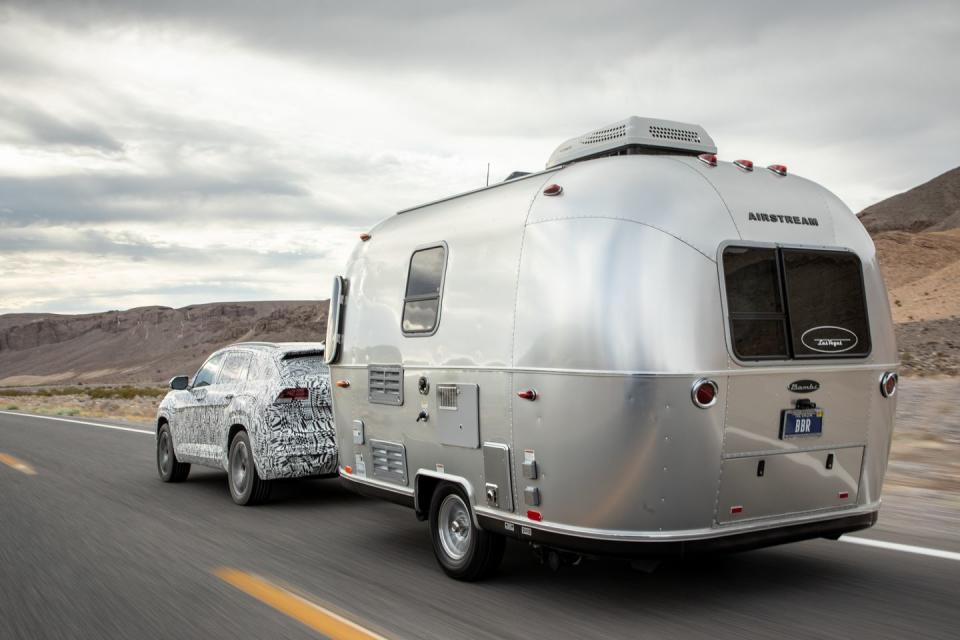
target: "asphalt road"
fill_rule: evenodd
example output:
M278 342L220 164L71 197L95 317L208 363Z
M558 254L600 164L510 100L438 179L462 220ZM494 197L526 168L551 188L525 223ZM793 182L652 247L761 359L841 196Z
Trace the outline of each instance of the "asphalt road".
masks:
M194 467L186 484L161 484L155 472L153 435L0 413L0 638L311 638L319 633L299 620L336 614L389 638L745 638L957 638L960 634L960 561L824 540L665 566L652 574L638 573L619 561L595 560L554 573L538 564L525 546L511 544L499 576L481 584L460 584L445 577L434 563L426 527L404 508L355 496L334 480L281 483L269 505L244 509L231 503L224 473ZM259 595L230 583L226 575L248 576L266 586ZM883 539L882 527L865 535ZM330 636L352 637L348 631Z

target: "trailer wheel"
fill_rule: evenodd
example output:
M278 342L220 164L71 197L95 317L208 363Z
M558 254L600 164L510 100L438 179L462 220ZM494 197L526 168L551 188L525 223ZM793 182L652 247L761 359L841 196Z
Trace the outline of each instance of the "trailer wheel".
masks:
M505 538L474 526L468 499L463 489L457 485L443 482L434 492L431 502L429 519L434 552L438 562L445 573L456 580L475 581L489 576L498 568L504 552Z
M190 464L179 462L176 457L169 426L165 421L159 428L157 439L157 467L159 475L164 482L183 482L190 473Z
M231 442L228 463L228 483L232 497L235 503L242 506L256 505L265 502L269 497L272 485L270 481L263 480L259 475L254 462L249 436L246 431L240 430L236 434Z

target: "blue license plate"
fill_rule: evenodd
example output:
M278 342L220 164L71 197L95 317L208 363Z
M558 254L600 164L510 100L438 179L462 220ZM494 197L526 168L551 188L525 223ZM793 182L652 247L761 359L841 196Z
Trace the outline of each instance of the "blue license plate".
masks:
M781 426L781 439L786 438L812 436L821 436L823 428L823 409L816 408L814 409L808 409L788 410L784 411Z

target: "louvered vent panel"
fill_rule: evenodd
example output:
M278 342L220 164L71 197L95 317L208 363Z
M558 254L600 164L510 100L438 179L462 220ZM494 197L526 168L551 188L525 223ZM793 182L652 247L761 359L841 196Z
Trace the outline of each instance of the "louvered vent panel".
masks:
M457 410L458 406L458 390L457 385L437 385L438 405L439 409L453 410Z
M581 138L581 143L586 144L594 144L622 137L626 134L626 125L620 125L618 126L602 129L589 133Z
M652 138L668 139L692 143L701 143L701 138L698 132L690 130L663 126L649 125L649 132Z
M371 440L370 442L373 464L373 477L403 485L407 485L407 471L404 445L399 443Z
M403 404L403 371L400 365L369 365L368 370L368 401L373 403L399 406Z

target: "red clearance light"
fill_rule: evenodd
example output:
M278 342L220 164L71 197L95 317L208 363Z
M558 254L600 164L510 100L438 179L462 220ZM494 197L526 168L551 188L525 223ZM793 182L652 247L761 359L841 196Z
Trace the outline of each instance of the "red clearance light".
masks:
M886 372L881 378L880 391L883 396L888 398L894 396L896 392L898 384L898 374L894 372Z
M368 233L361 233L360 236L361 241L366 241L370 240L372 236Z
M532 520L537 521L542 521L542 515L539 511L529 510L527 512L527 517Z
M711 380L705 379L698 379L694 384L691 390L691 399L696 406L702 409L706 409L712 406L716 403L719 389L717 383Z
M352 474L353 472L353 470L351 466L350 465L346 465L345 467L344 465L344 472L347 474Z
M521 391L517 393L519 398L527 400L532 401L536 400L538 396L537 391L533 389Z
M743 512L743 507L741 506L734 506L730 508L730 513L734 515L739 514Z
M349 388L351 383L347 380L339 380L335 383L338 388Z
M287 388L282 390L276 399L279 401L306 400L309 396L309 389L297 387L295 388Z
M734 162L734 164L743 170L748 171L753 171L754 166L752 161L744 159L739 159Z
M563 190L562 186L556 184L552 184L543 189L543 194L547 196L557 196L562 194Z
M717 166L717 155L713 154L704 153L699 155L698 158L700 161L710 166L715 167Z
M838 493L838 498L841 499L847 499L849 496L849 492L845 491L842 491Z
M778 164L772 164L767 167L767 169L776 174L782 176L787 176L787 169L786 165Z

